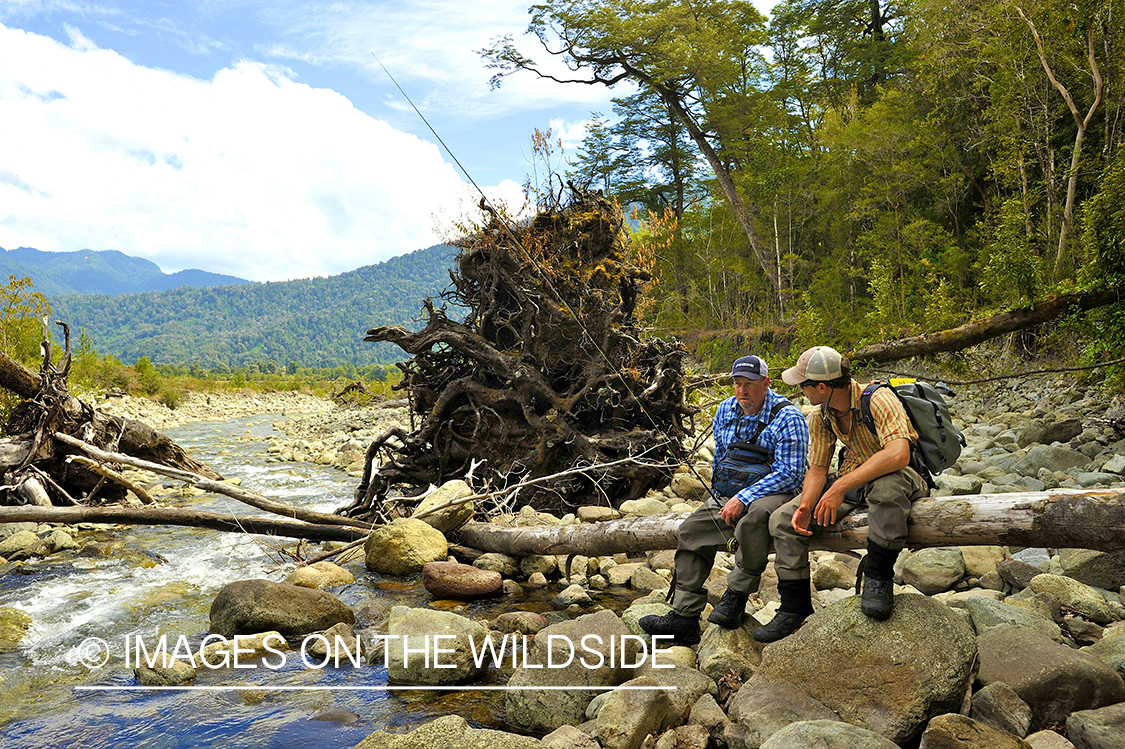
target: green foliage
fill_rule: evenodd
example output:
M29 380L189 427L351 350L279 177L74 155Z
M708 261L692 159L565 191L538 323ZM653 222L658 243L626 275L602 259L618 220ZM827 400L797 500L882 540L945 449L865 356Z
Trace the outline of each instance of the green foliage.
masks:
M14 360L37 369L41 362L39 351L43 328L41 318L51 312L49 301L39 292L33 289L32 278L10 275L8 283L0 288L0 351Z
M1025 215L1019 199L1013 196L1002 205L991 231L992 239L987 245L987 255L982 268L980 287L989 300L1002 305L1019 306L1033 302L1038 296L1042 282L1042 262L1035 252L1025 226Z
M1099 183L1099 192L1085 203L1082 212L1084 233L1083 237L1090 258L1084 270L1086 276L1106 276L1125 277L1125 152L1120 152L1115 160L1103 175Z

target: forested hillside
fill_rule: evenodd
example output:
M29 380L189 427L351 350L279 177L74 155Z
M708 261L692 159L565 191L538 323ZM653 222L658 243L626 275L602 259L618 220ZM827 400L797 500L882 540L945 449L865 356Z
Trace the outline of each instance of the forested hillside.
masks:
M111 295L148 291L161 291L184 286L202 287L248 283L245 279L190 268L167 275L152 261L111 250L99 251L45 252L31 248L21 247L14 249L0 251L0 278L17 277L30 277L37 291L51 297L73 294L97 293Z
M568 78L584 85L632 84L635 93L615 99L613 112L597 114L567 176L643 207L644 234L656 273L651 320L664 330L763 329L800 344L831 343L847 348L948 326L1071 291L1119 285L1125 276L1125 158L1121 147L1125 116L1125 51L1121 0L947 3L943 1L788 0L775 6L768 21L748 2L653 3L640 0L546 1L532 9L526 36L514 29L481 52L500 86L508 76ZM1093 357L1125 346L1125 304L1067 319Z
M86 333L97 352L112 355L129 364L143 356L158 364L179 364L212 371L258 364L270 371L286 368L291 362L310 367L333 367L348 363L357 366L398 361L404 354L394 345L363 343L366 330L377 325L398 324L414 329L424 297L436 297L448 283L454 248L438 245L333 277L206 288L178 288L169 291L121 295L72 295L50 299L53 316Z

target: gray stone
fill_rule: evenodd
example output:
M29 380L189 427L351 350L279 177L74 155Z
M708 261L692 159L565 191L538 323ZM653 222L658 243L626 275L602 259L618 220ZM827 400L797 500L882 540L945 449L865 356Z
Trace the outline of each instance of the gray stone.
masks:
M666 513L668 512L668 506L660 500L645 497L637 500L628 500L620 504L619 510L623 516L647 516Z
M606 577L610 585L621 586L629 584L634 572L643 566L639 563L628 563L626 564L619 564L610 568L606 574Z
M969 717L993 727L1024 738L1028 733L1032 716L1031 709L1010 686L1003 682L994 682L977 691L973 696Z
M1027 736L1025 740L1032 749L1077 749L1071 742L1061 735L1051 730L1044 730L1033 733Z
M1062 724L1072 712L1099 707L1125 701L1125 685L1119 675L1096 657L1061 645L1038 633L1022 628L1006 626L990 630L978 638L980 669L976 680L984 686L998 681L1008 684L1032 709L1031 731L1037 731L1049 726Z
M1001 601L995 601L979 596L971 596L966 600L965 605L972 617L974 627L979 635L1001 626L1011 625L1036 631L1060 643L1065 642L1061 628L1053 620L1031 610Z
M365 543L365 564L368 570L384 574L405 575L419 573L427 562L446 560L448 553L448 544L442 533L421 520L409 518L399 518L371 532Z
M1071 714L1066 723L1066 737L1080 749L1120 749L1125 743L1125 702L1094 709L1079 711Z
M616 519L621 517L621 513L615 509L610 507L594 506L583 506L578 508L577 513L578 518L581 522L586 523L598 522Z
M921 738L919 749L976 749L981 746L990 749L1030 749L1029 745L1019 737L976 720L959 714L945 714L931 720Z
M554 575L558 570L558 566L556 557L552 555L530 555L521 558L519 563L521 573L525 576L529 578L534 574L538 572L547 577Z
M607 697L598 711L596 721L598 742L606 749L632 749L639 746L646 736L658 733L669 725L675 718L668 691L656 688L662 685L647 675L626 682L627 686L639 688L627 690L615 690Z
M1102 470L1108 473L1112 473L1120 475L1125 475L1125 454L1120 453L1110 457L1110 459L1102 466Z
M708 487L698 478L688 473L678 473L673 478L671 484L672 492L678 497L686 501L702 501L708 498L709 492Z
M816 569L812 574L812 583L818 590L837 589L854 589L856 581L856 572L848 564L832 559L824 559L818 563Z
M948 590L965 575L965 566L959 547L933 547L922 549L912 554L903 565L903 581L925 594L930 595Z
M935 477L935 481L944 494L954 496L979 494L983 483L979 477L970 474L958 476L946 473L942 473Z
M1090 586L1107 590L1116 590L1125 584L1125 551L1105 552L1083 549L1060 549L1059 553L1061 566L1065 575Z
M334 596L327 592L259 579L238 581L229 584L219 591L210 608L210 631L227 637L271 631L277 631L286 637L302 635L326 629L339 622L355 625L356 619L351 609Z
M561 609L564 609L574 604L584 607L593 606L593 600L582 586L578 584L571 584L552 599L552 604Z
M1043 572L1039 567L1022 560L1013 558L1002 562L997 566L997 571L1001 577L1017 591L1026 588L1034 577Z
M600 745L596 738L571 725L563 725L541 739L542 745L549 749L600 749Z
M510 578L516 577L520 572L519 562L516 558L500 553L484 553L473 562L473 566L483 570L497 572L503 577Z
M879 734L851 724L833 720L815 720L792 723L772 735L766 742L761 745L760 749L809 749L813 746L817 749L898 749L897 745Z
M969 685L976 656L976 640L970 627L951 609L922 595L897 595L892 616L882 623L861 614L858 597L854 596L828 606L807 620L804 626L788 637L764 647L761 663L748 683L788 682L837 713L845 722L870 729L898 743L919 735L931 717L960 709Z
M466 618L450 612L396 606L391 609L388 625L389 639L385 646L388 677L394 684L447 685L462 683L479 675L490 662L485 658L479 668L474 661L473 653L474 644L478 652L485 649L488 632L483 626Z
M1121 476L1112 473L1098 472L1079 472L1075 477L1079 486L1085 488L1095 487L1099 485L1110 486L1117 484L1121 481Z
M705 694L700 697L692 708L689 718L689 724L700 725L707 729L712 738L722 735L723 727L731 722L727 715L717 703L714 696L710 694Z
M1052 422L1041 422L1028 425L1021 430L1018 442L1020 447L1027 447L1034 443L1041 443L1047 445L1057 442L1066 443L1083 432L1081 419L1069 419L1064 421Z
M1093 645L1082 649L1082 652L1095 656L1115 671L1125 679L1125 627L1118 626L1106 629L1101 639Z
M1036 476L1040 468L1045 467L1052 471L1067 471L1075 467L1084 466L1089 463L1089 458L1080 452L1062 447L1057 447L1037 444L1029 448L1025 456L1017 460L1012 466L1012 470L1025 476Z
M473 517L475 510L475 502L465 502L438 510L436 508L459 498L473 496L473 490L464 480L453 480L447 482L426 496L415 509L410 517L416 518L426 512L432 513L419 519L435 528L443 534L451 533Z
M404 734L376 731L370 734L352 749L542 749L544 743L536 739L491 729L472 729L465 719L456 715L445 715Z
M759 746L775 733L790 724L802 721L822 720L839 721L839 716L835 712L789 683L767 683L744 685L731 699L727 710L731 719L747 730L742 740L746 746Z
M519 634L534 635L551 624L543 615L530 611L510 611L502 614L490 623L490 627L503 634Z
M504 692L507 723L523 730L542 732L551 731L564 724L576 724L585 719L585 709L594 695L585 690L549 689L540 690L524 688L538 686L571 686L588 687L617 686L633 676L634 669L621 665L620 651L610 667L610 647L620 649L623 641L627 663L636 663L639 639L621 639L632 634L624 624L612 611L603 610L575 619L554 624L539 632L532 641L527 656L529 665L517 667L507 685L522 688ZM545 668L551 655L553 664L561 664L567 660L569 642L584 652L585 663L577 656L562 668Z
M656 590L666 590L669 586L669 581L648 567L642 565L635 570L629 580L630 586L634 589L642 592L646 592Z
M743 679L749 678L760 661L763 645L755 641L751 635L752 629L758 626L755 620L748 617L748 623L736 629L728 629L712 624L707 624L697 650L699 669L706 675L717 680L732 671Z

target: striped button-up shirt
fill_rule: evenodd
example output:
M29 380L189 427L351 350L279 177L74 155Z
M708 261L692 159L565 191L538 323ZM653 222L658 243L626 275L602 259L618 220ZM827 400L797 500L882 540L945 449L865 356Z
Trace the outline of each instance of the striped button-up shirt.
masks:
M770 473L755 483L740 490L735 496L746 504L758 498L775 494L789 494L798 492L803 482L810 437L807 423L797 407L783 407L758 437L757 444L772 451L773 458ZM745 416L735 397L729 398L718 407L713 423L713 433L716 445L713 466L717 466L726 454L730 443L739 440L749 440L760 422L767 421L774 406L784 398L768 388L766 400L757 414Z
M840 419L829 411L827 425L824 417L825 409L818 407L808 413L807 419L811 438L809 460L812 465L828 466L832 460L837 438L847 447L844 464L840 469L841 476L854 470L892 441L904 438L916 443L918 436L897 396L884 387L878 389L871 395L870 406L876 430L875 434L861 421L862 415L860 403L864 387L852 379L850 390L850 407L852 416L849 431L846 435L841 428Z

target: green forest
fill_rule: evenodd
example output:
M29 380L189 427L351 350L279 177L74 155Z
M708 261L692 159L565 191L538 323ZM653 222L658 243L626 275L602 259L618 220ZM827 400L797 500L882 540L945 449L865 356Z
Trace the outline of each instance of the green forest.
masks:
M512 75L621 89L611 112L596 113L579 153L569 155L569 178L639 208L641 259L654 264L648 323L708 344L709 331L744 331L766 349L828 342L849 350L868 342L948 328L974 318L1066 293L1120 286L1125 276L1125 156L1121 148L1125 58L1117 42L1124 28L1119 0L942 1L794 0L776 5L768 21L747 1L552 0L532 7L526 35L515 28L480 52L499 87ZM1085 357L1096 359L1125 348L1125 304L1065 318L1037 334L1042 345L1061 339L1080 341ZM546 168L560 146L550 133L536 133L536 155Z
M173 290L113 296L94 294L50 298L51 316L67 322L76 335L81 331L97 351L130 364L145 356L155 364L190 366L192 373L221 372L252 366L256 371L275 373L298 367L328 368L388 364L403 358L401 350L390 344L363 343L363 336L371 326L394 324L416 329L424 297L436 297L448 283L454 249L444 244L435 246L333 277L203 288L181 287Z

